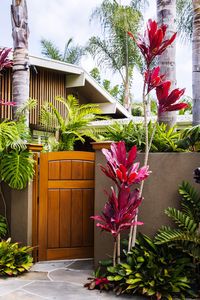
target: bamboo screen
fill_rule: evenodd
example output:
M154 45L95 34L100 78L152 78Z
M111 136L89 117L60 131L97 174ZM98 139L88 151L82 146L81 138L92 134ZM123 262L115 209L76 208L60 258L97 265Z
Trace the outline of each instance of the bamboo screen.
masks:
M4 101L8 102L12 101L12 89L11 78L11 74L12 70L10 69L8 69L1 74L0 75L0 99ZM12 119L12 108L13 107L0 105L0 119Z
M37 100L38 104L36 109L30 113L30 124L39 125L39 118L41 107L46 101L51 102L57 107L59 111L62 115L64 114L62 105L55 101L55 97L58 96L66 97L66 74L57 72L50 70L40 68L36 69L31 69L30 74L30 97ZM0 78L0 89L1 95L0 99L4 99L7 101L11 101L12 91L12 79L11 69L5 71ZM1 119L12 119L12 108L8 106L2 106L1 109Z

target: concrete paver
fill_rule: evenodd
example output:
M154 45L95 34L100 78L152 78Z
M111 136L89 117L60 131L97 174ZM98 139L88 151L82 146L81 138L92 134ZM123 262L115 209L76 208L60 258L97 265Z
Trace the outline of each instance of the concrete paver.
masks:
M0 279L0 300L40 300L44 299L51 300L110 300L121 300L125 299L140 300L146 299L142 297L123 296L117 297L111 292L108 293L100 292L96 290L90 291L83 287L83 284L87 282L87 278L91 276L93 268L93 260L67 260L64 261L39 262L34 265L29 272L21 276L13 278Z

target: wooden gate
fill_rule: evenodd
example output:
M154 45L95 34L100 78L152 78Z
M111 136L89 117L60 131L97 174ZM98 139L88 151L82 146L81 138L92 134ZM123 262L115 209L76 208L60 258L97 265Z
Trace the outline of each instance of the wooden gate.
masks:
M68 152L63 152L41 153L40 160L40 181L39 204L39 260L67 259L72 258L84 258L93 257L93 223L89 217L94 214L94 153L73 151Z

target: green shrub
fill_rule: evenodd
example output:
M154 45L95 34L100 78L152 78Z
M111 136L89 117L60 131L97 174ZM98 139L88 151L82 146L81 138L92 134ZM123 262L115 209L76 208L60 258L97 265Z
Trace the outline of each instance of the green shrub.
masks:
M159 231L155 238L157 244L164 244L173 245L179 248L184 252L187 252L190 256L194 258L196 262L200 264L200 197L197 191L187 182L183 182L179 189L179 193L181 196L181 209L170 208L166 209L165 213L178 225L178 228L172 228L168 226L163 226Z
M0 242L0 275L3 276L15 276L20 274L29 270L29 269L32 265L33 258L31 257L30 253L33 249L30 247L25 246L20 248L18 243L11 243L11 239L8 239L8 240Z
M198 125L191 127L187 128L182 131L180 136L181 138L179 142L178 143L179 147L183 148L184 149L188 149L188 150L193 152L196 151L200 151L200 125Z
M166 299L170 300L176 298L181 299L185 299L185 296L194 297L197 286L197 278L195 278L195 267L190 256L172 248L165 246L156 246L151 239L144 235L139 234L136 245L127 255L126 262L119 264L115 267L108 267L107 269L109 274L107 278L113 286L117 294L125 293L130 294L138 294L149 297L152 299Z
M129 149L135 144L140 152L145 150L145 133L143 124L139 123L134 123L131 121L127 124L114 123L113 125L106 127L106 131L104 134L106 139L109 140L118 142L119 141L124 141ZM181 148L181 145L179 145L180 136L180 132L177 132L175 127L168 129L165 124L156 124L155 132L150 151L153 152L176 152L185 151L186 147ZM154 129L154 125L150 122L148 126L149 130L149 136L150 138Z

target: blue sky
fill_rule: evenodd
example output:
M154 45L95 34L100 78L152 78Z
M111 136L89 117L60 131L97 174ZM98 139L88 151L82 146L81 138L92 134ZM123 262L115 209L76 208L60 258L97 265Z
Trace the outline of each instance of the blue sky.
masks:
M65 41L70 37L73 37L76 43L82 45L88 40L90 36L96 34L99 30L94 24L90 25L88 20L93 9L100 4L103 0L55 0L27 0L29 16L30 37L29 42L29 50L30 54L41 56L41 52L40 41L42 36L55 42L60 49L64 48ZM191 77L192 71L191 46L181 44L178 40L177 45L177 87L181 88L186 87L186 95L192 96L192 82ZM10 12L10 8L11 0L1 0L0 15L0 45L12 47ZM135 73L135 78L133 88L134 97L137 101L140 99L142 78L139 74ZM150 0L150 5L145 14L145 18L156 18L156 9L155 0ZM94 67L94 63L91 58L83 58L82 65L88 72ZM103 72L107 78L113 80L113 84L118 83L118 77L113 75L109 70ZM122 4L128 4L130 0L121 0Z

